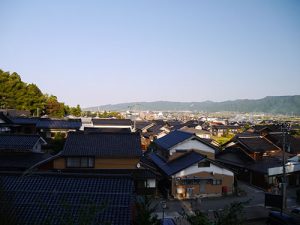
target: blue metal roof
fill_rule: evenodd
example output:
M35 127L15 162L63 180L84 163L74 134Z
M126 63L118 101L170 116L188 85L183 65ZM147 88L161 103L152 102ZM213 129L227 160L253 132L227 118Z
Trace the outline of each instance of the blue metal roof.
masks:
M11 119L14 124L25 125L29 125L33 124L36 125L39 120L39 118L35 118L19 117L13 117L15 118L11 118Z
M71 132L68 136L63 150L62 155L67 156L86 156L111 157L119 158L122 157L138 157L142 155L140 135L137 133L89 133L75 132Z
M106 221L113 225L125 225L130 224L132 212L131 213L134 187L133 182L128 176L108 177L70 176L65 176L33 175L24 177L20 177L11 175L0 175L1 187L4 194L0 200L0 211L1 205L6 207L5 212L7 217L11 217L16 220L16 224L24 225L41 224L50 224L57 225L64 224L66 218L71 219L70 224L79 224L79 220L83 217L84 213L88 213L95 209L96 213L92 215L92 224L101 224Z
M192 165L193 164L198 162L202 160L207 157L193 151L191 151L171 161L167 162L165 161L156 154L154 153L150 154L150 157L153 162L167 175L169 176L174 174Z
M156 140L155 139L155 143L165 149L169 149L177 144L182 142L194 136L194 134L185 132L184 131L176 130L172 132L171 132L163 137Z
M172 218L164 218L162 221L162 225L176 225L176 224Z

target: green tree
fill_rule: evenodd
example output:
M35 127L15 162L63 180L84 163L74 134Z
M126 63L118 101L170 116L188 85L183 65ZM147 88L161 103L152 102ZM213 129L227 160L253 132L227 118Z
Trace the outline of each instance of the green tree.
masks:
M48 116L52 117L56 117L61 118L59 117L64 117L65 113L65 108L64 103L62 103L58 102L57 97L52 95L51 96L47 96L47 95L45 96L47 100L46 99L45 111Z
M209 219L206 214L202 213L202 212L198 210L194 212L196 213L191 215L185 214L183 215L186 219L191 225L211 225L213 224Z
M67 114L71 111L69 106L65 106L65 104L58 101L57 97L51 95L43 94L41 90L34 84L28 84L22 81L20 76L16 73L11 73L0 70L0 108L7 108L21 110L29 110L33 115L38 116L41 114L47 114L52 117L62 117ZM73 108L74 114L79 115L81 114L81 110L79 105Z
M136 216L134 224L137 225L160 225L160 221L158 220L157 216L153 216L153 214L155 211L157 206L152 204L154 203L153 202L150 197L146 196L142 196L144 197L137 198L136 203L136 207L137 213L136 211Z
M250 201L245 201L247 202L234 202L232 203L228 206L221 212L216 214L217 216L216 225L240 225L244 224L245 219L244 216L244 206Z
M70 114L74 116L78 116L77 117L81 116L81 111L82 113L80 106L80 105L75 106L77 107L71 107Z

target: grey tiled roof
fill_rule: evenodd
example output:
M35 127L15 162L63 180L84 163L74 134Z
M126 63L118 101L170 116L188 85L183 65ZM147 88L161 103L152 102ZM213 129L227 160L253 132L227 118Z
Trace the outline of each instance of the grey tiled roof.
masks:
M78 129L80 128L82 124L81 125L81 120L65 120L47 119L40 119L37 123L36 127L42 129L40 128L49 129Z
M41 137L38 135L25 135L5 134L1 134L0 137L0 151L3 150L25 151L31 151L36 143L40 140Z
M14 124L25 125L32 124L36 125L39 120L39 118L35 118L19 117L13 117L15 118L11 118L11 119Z
M239 143L246 148L247 151L252 152L259 152L263 153L267 151L275 150L279 150L280 149L276 146L274 144L263 137L241 137L237 139L238 143Z
M94 125L109 126L132 126L133 124L133 122L129 119L97 119L93 118L92 121Z
M37 163L42 161L51 157L51 155L46 153L32 153L32 152L24 154L22 153L17 155L14 151L14 153L8 154L0 154L0 170L5 171L14 171L12 170L22 171L28 169Z
M117 158L124 157L128 158L133 157L138 157L142 155L140 136L138 133L91 133L75 132L71 132L68 136L63 150L61 155L68 156L87 156L108 157L108 158L112 157Z
M0 209L5 211L7 217L15 219L16 224L21 225L46 224L57 225L64 224L64 219L68 218L72 220L71 224L79 224L79 220L84 218L81 213L87 213L94 208L96 213L89 213L92 217L92 224L101 224L105 221L112 225L130 225L132 213L131 211L133 202L133 192L134 188L133 181L127 176L109 177L77 176L65 176L33 175L22 177L7 175L0 175L1 184L4 194L0 200Z

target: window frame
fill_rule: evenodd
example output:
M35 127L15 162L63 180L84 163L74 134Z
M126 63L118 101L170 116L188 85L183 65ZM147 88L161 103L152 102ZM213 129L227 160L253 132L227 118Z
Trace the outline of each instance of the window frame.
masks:
M66 168L94 168L95 166L95 157L87 156L72 156L70 157L66 157ZM79 159L79 165L77 166L71 166L70 167L69 162L68 160L70 159ZM83 166L83 160L86 160L86 166Z

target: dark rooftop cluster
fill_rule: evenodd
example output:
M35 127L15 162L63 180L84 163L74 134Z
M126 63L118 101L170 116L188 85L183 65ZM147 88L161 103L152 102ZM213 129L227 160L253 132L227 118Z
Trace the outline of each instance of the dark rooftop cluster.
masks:
M18 151L23 151L21 152L27 151L31 151L36 144L41 138L39 135L23 135L5 134L1 134L0 137L0 151L2 150L9 151L7 150Z
M1 210L5 212L7 218L19 225L45 224L58 225L65 224L68 219L70 224L79 224L79 221L83 222L87 213L90 217L92 224L101 224L105 222L114 225L129 225L131 221L131 210L128 206L132 205L134 185L132 180L126 176L106 176L101 177L97 176L71 176L32 175L28 176L0 175L2 194L0 200Z
M116 157L123 157L127 158L134 157L138 157L142 155L141 146L140 135L137 133L91 133L75 132L71 132L68 137L63 150L62 154L66 156L74 156L78 155L83 156Z

